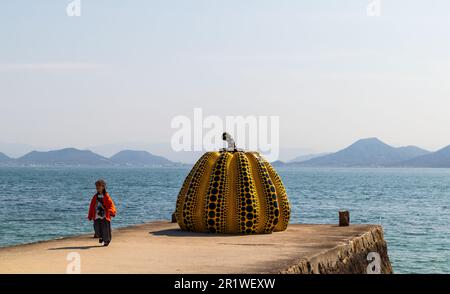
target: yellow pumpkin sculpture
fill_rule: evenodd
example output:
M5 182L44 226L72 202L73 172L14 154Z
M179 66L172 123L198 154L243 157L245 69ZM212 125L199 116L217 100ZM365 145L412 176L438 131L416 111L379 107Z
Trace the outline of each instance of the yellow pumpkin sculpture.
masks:
M282 231L286 229L290 218L290 207L284 186L280 178L272 166L256 152L246 152L236 149L234 142L228 134L224 132L223 139L228 141L231 147L214 152L208 152L199 159L186 178L177 198L175 215L177 222L182 230L198 232L227 233L254 234L271 233L275 231Z

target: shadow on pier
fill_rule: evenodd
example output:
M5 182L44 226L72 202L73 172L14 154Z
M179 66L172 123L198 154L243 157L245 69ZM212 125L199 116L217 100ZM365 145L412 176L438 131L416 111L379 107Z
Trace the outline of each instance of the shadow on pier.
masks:
M50 248L47 250L85 250L95 248L105 247L102 245L91 245L89 246L72 246L64 247Z

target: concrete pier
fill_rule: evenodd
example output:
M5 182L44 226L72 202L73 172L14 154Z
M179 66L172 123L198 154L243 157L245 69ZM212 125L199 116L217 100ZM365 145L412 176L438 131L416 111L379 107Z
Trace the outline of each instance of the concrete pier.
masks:
M392 273L382 228L376 225L351 225L343 228L336 225L290 224L286 232L279 232L268 235L251 235L247 236L206 234L181 232L176 224L163 221L114 230L112 243L107 247L101 246L91 234L0 249L0 273L64 273L78 270L82 273L299 273L366 273L369 266L371 272Z

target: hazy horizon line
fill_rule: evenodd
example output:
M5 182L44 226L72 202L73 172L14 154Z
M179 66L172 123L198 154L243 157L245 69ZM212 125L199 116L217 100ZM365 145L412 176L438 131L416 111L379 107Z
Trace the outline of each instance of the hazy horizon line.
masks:
M87 150L108 158L112 155L106 155L111 153L94 150L98 148L105 148L109 147L117 149L115 153L126 150L135 151L145 151L155 155L167 157L167 155L162 155L155 151L149 150L149 147L159 145L163 146L166 145L170 147L170 142L155 142L135 141L111 143L107 143L87 146L72 145L56 146L36 146L28 143L6 142L0 141L0 146L3 145L20 146L24 149L28 149L28 151L18 152L23 155L10 155L10 152L0 149L0 153L4 154L11 158L16 159L34 151L41 152L46 152L67 149ZM280 150L298 150L299 152L298 156L303 156L314 155L324 153L334 153L344 149L361 140L377 139L386 144L395 148L410 147L416 147L431 152L435 152L450 146L450 144L437 148L433 148L433 149L421 147L413 144L397 145L392 145L384 141L378 137L364 137L349 143L343 147L337 148L334 150L318 151L309 149L305 147L295 147L291 146L281 147L280 145ZM203 151L184 151L183 154L192 154L202 152L206 152L207 150ZM132 144L150 145L145 147L143 146L138 147L126 146L127 145L134 145ZM169 152L183 153L171 150L167 148L168 153Z

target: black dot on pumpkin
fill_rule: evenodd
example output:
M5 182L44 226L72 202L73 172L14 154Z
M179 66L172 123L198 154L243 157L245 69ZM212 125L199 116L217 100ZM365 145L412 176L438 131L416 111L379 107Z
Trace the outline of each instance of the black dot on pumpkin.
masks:
M210 203L209 206L209 208L213 210L214 209L216 208L216 204L214 203Z
M252 220L254 216L253 217L253 213L248 213L247 216L248 219L251 220Z
M247 227L251 227L253 224L253 222L251 221L247 221L246 224Z
M209 217L213 218L215 216L215 212L214 211L210 211L208 215L209 215Z
M213 219L209 219L211 220L208 220L208 224L211 226L212 226L216 223L215 222Z
M253 207L251 206L247 206L246 209L247 212L252 212L253 211Z
M279 210L277 209L274 210L274 214L277 218L279 215Z

